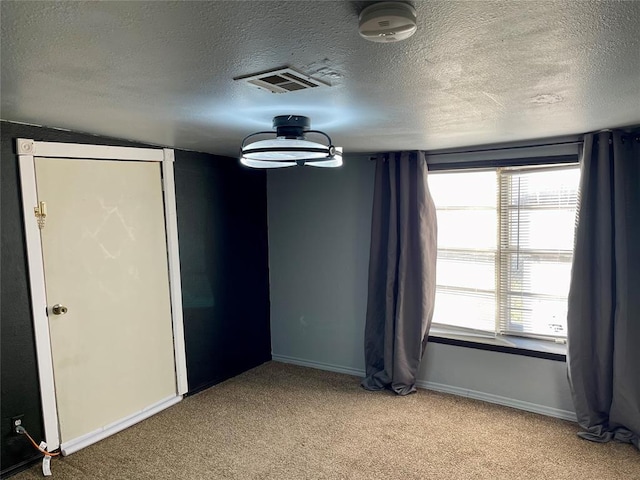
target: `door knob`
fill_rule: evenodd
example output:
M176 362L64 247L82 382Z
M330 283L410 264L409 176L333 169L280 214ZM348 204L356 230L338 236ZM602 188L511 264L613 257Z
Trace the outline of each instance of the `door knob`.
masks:
M68 309L66 306L59 304L57 304L52 307L52 313L55 315L63 315L67 313Z

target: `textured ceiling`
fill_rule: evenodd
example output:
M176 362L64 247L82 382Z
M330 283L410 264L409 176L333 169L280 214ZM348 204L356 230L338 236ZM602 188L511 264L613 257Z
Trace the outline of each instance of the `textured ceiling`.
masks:
M242 137L257 130L271 129L271 117L284 114L310 115L313 128L325 130L345 152L367 152L406 149L435 149L550 137L640 123L640 2L540 1L417 1L418 31L410 40L392 44L369 43L358 36L358 14L368 2L322 1L94 2L35 2L2 0L1 5L1 118L175 147L236 156ZM275 95L232 80L236 77L288 65L331 83L333 87Z

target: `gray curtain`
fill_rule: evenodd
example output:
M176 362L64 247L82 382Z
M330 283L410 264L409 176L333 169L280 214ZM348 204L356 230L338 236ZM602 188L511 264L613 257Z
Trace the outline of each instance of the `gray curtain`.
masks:
M640 145L637 132L633 134L615 131L588 135L584 137L580 201L568 310L568 358L569 376L578 422L584 430L578 435L589 440L601 442L615 440L632 443L639 448L640 428Z
M388 388L400 395L406 395L415 391L416 375L425 349L433 312L435 293L435 273L437 250L436 242L437 232L435 207L427 184L427 164L423 152L402 152L377 156L373 205L365 341L366 376L361 385L368 390L378 390Z

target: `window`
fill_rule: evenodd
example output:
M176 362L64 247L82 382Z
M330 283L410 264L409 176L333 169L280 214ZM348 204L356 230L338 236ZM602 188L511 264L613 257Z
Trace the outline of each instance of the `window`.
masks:
M435 329L443 327L452 332L489 337L508 335L563 341L566 337L567 299L571 268L579 172L578 165L518 167L440 172L430 172L429 182L438 217L438 251L436 301L433 322Z

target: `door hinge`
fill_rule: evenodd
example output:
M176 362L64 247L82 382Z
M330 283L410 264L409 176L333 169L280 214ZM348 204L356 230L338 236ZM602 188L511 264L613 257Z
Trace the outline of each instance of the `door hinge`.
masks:
M34 214L37 220L38 226L41 229L43 229L45 225L45 221L47 214L46 202L42 201L40 201L38 206L34 207Z

